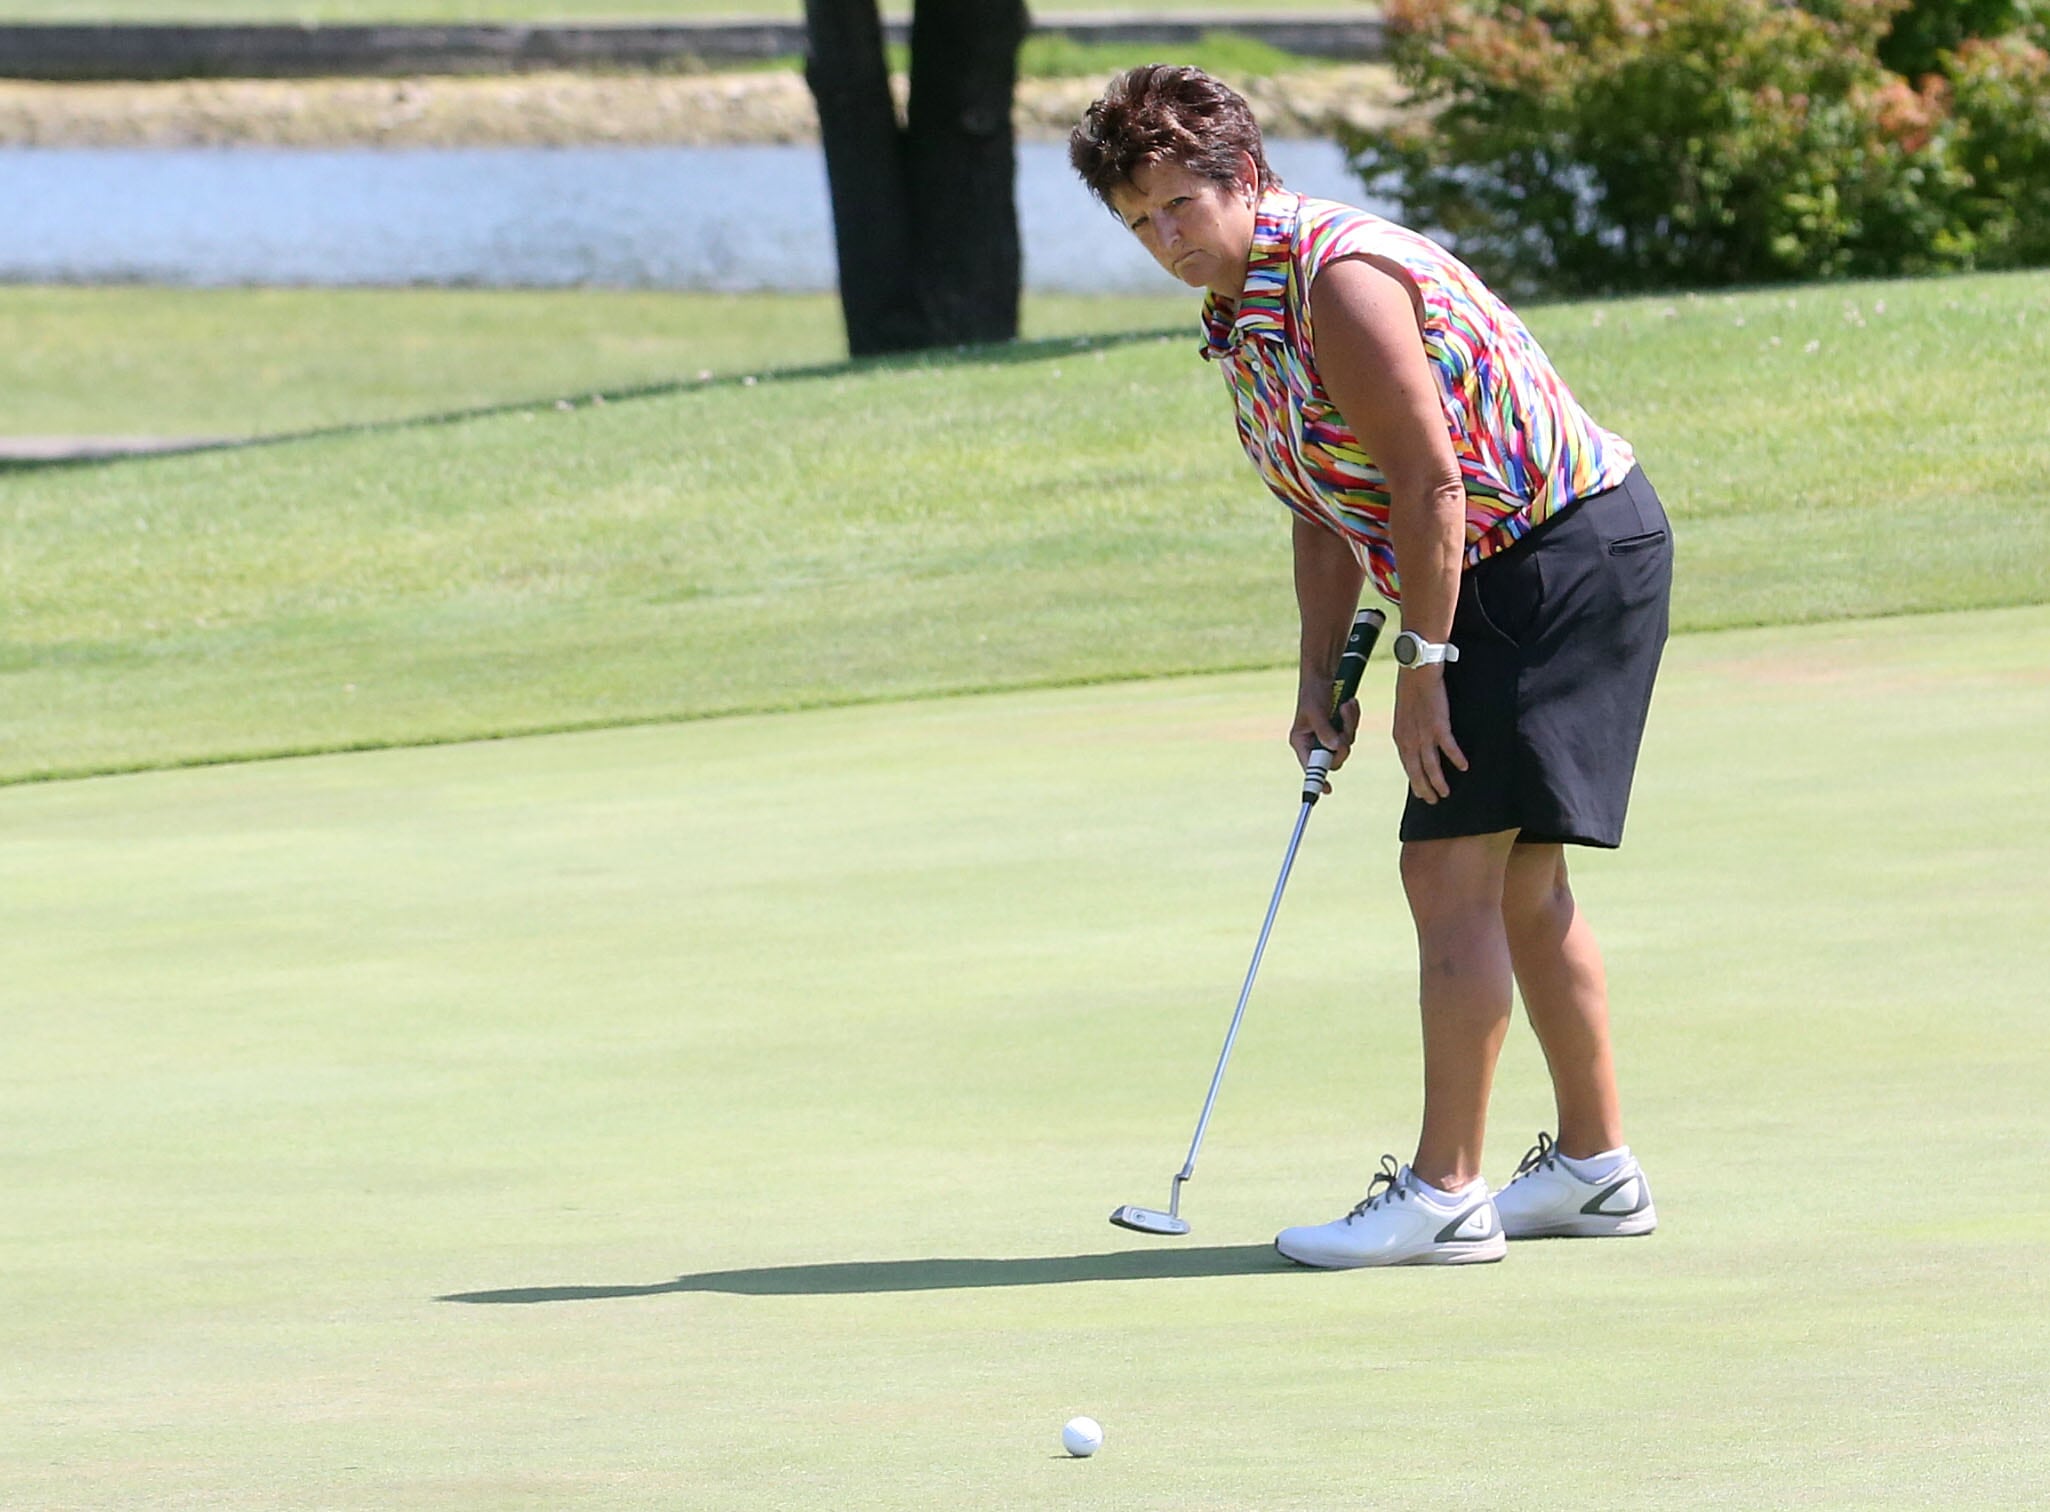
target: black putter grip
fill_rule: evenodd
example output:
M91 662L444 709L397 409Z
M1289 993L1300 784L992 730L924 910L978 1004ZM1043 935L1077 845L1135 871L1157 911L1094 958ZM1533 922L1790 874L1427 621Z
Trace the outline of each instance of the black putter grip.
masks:
M1386 615L1378 609L1366 608L1357 612L1341 659L1333 693L1332 714L1335 719L1340 709L1357 694L1369 656L1386 621Z
M1355 616L1333 687L1332 717L1335 722L1343 705L1354 697L1360 684L1368 657L1385 622L1385 614L1376 609L1361 609ZM1305 767L1302 797L1305 805L1314 805L1326 789L1333 754L1318 743Z

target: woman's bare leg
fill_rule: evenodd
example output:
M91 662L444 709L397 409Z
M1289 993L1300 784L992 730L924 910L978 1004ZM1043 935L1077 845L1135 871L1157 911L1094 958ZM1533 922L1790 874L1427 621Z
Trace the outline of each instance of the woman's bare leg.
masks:
M1407 844L1402 849L1401 874L1418 936L1425 1086L1423 1125L1412 1169L1423 1180L1442 1189L1458 1189L1479 1175L1492 1077L1508 1025L1512 998L1512 957L1504 920L1505 875L1515 831Z
M1545 1055L1554 1087L1558 1122L1557 1143L1562 1154L1580 1159L1624 1145L1622 1123L1609 1030L1605 972L1598 944L1571 891L1563 849L1560 845L1514 845L1506 862L1501 908L1513 970L1530 1023Z

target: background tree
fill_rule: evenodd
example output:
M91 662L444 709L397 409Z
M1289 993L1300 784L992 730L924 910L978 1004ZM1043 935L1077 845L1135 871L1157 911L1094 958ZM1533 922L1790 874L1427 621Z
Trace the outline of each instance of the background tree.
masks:
M1017 330L1021 257L1014 197L1015 147L1011 122L1017 51L1030 25L1024 0L924 0L915 7L911 29L909 102L901 123L889 86L888 62L876 0L805 0L810 46L805 75L818 107L831 195L843 311L851 354L862 355L1013 338Z

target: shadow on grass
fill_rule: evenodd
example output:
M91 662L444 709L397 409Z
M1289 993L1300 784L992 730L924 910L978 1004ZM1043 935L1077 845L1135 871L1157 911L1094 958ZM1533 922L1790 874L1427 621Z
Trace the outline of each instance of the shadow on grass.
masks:
M582 392L574 396L531 398L444 412L347 423L244 437L202 439L137 450L98 449L53 456L0 456L0 475L65 468L113 466L167 456L280 445L317 439L451 425L473 420L531 411L570 411L687 393L837 378L869 373L1018 365L1149 342L1194 337L1179 328L1157 328L935 349L806 366Z
M473 1304L524 1304L621 1299L693 1292L764 1296L835 1295L1047 1285L1094 1281L1161 1279L1252 1274L1293 1269L1269 1244L1188 1248L1168 1247L1082 1255L1020 1258L940 1258L755 1268L686 1274L666 1282L641 1285L533 1287L451 1294L436 1300Z

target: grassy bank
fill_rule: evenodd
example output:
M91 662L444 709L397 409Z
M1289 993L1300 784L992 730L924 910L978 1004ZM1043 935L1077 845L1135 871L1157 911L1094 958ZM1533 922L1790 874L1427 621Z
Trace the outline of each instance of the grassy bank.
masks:
M537 73L512 76L202 80L66 84L0 80L0 147L407 147L626 145L719 145L817 142L815 103L792 58L735 73ZM1013 98L1012 125L1021 140L1061 141L1112 73L1141 60L1198 62L1240 87L1272 137L1325 137L1337 127L1384 123L1398 107L1401 94L1390 69L1380 65L1306 66L1259 44L1220 38L1183 46L1083 46L1046 37L1027 47L1020 61L1041 71L1021 78Z
M1291 654L1285 520L1238 457L1216 378L1176 338L1061 342L933 360L837 367L794 379L703 383L602 406L540 404L434 426L360 430L261 448L92 467L16 471L6 482L0 774L15 778L324 748L404 743L990 688L1277 664ZM2032 275L1542 308L1533 321L1592 410L1634 440L1679 522L1679 625L1702 629L2050 600L2050 436L2014 418L2050 410L2050 276Z
M2050 973L2050 893L2040 881L2050 611L1683 638L1663 675L1624 853L1576 861L1576 889L1608 944L1630 1136L1656 1187L1661 1231L1627 1243L1518 1245L1495 1267L1321 1276L1279 1266L1270 1235L1345 1210L1379 1153L1414 1134L1414 958L1391 856L1400 777L1383 749L1355 759L1309 833L1175 1242L1110 1229L1113 1204L1162 1201L1208 1075L1293 807L1286 671L0 790L9 1223L0 1227L7 1427L0 1505L57 1512L164 1506L365 1512L1186 1509L1605 1509L2036 1507L2050 1462L2050 1217L2038 1178L2050 1128L2041 985ZM1506 1049L1485 1171L1498 1184L1552 1111L1537 1047L1519 1022ZM2002 1201L1940 1214L1903 1194L1907 1172L1968 1172ZM1085 1411L1108 1429L1096 1460L1060 1459L1058 1425Z

